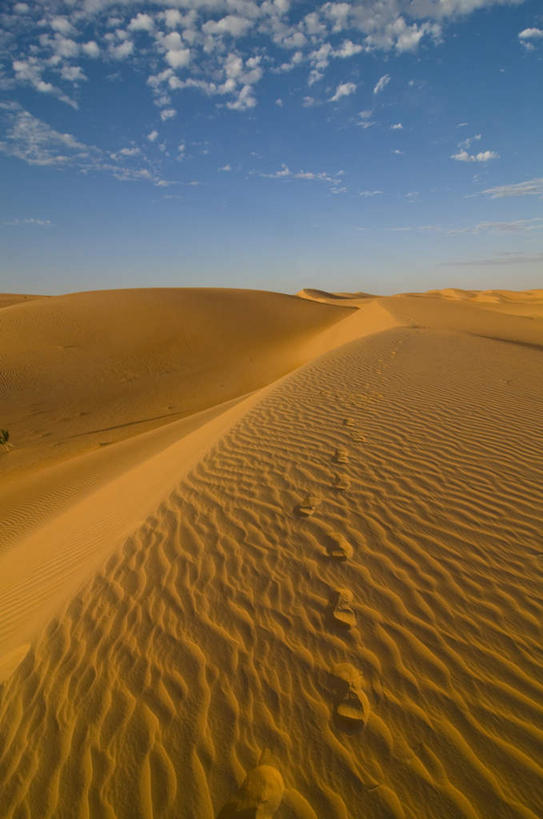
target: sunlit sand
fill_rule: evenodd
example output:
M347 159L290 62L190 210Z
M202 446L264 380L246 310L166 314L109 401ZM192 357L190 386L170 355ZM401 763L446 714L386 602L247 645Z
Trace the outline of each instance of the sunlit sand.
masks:
M4 817L144 819L430 817L540 818L543 814L543 292L445 290L387 297L306 289L296 296L246 290L150 289L91 292L52 297L0 295L0 427L9 431L9 445L0 445L0 810Z

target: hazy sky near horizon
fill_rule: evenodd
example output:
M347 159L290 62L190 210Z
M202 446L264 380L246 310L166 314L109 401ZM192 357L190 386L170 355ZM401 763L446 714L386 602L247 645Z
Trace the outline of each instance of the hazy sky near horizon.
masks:
M525 288L543 286L543 9L540 0L395 0L311 3L285 0L156 0L152 3L100 0L7 1L0 12L0 291L56 293L88 289L141 286L246 286L290 292L309 286L387 293L447 286Z

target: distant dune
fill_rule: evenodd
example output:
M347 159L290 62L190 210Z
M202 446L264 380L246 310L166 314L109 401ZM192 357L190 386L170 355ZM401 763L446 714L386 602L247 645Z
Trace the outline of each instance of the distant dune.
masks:
M543 372L543 292L444 290L384 297L307 289L294 296L245 290L152 289L90 292L45 298L0 296L0 428L10 430L9 445L0 446L0 810L2 817L143 819L430 817L543 817Z
M326 303L331 302L336 304L341 302L358 301L367 298L377 298L373 295L361 292L352 293L342 292L337 292L333 293L322 290L308 288L302 290L297 293L299 297Z
M41 298L48 298L43 296L26 294L6 294L0 293L0 309L19 303Z

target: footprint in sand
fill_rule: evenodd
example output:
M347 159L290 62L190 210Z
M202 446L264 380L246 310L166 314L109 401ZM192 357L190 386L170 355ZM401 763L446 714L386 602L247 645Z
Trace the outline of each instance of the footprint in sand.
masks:
M333 667L333 673L340 682L340 698L335 707L335 713L346 725L355 726L363 726L367 722L370 711L370 704L368 698L363 689L363 674L350 663L340 663Z
M348 463L349 458L348 453L346 448L342 447L338 447L335 451L333 459L336 463Z
M285 789L283 778L278 769L270 765L263 764L252 769L247 775L237 794L224 806L218 815L218 819L267 819L271 819L278 809L282 801Z
M354 430L351 434L351 438L353 441L360 442L364 442L366 441L366 437L363 433L355 431Z
M344 491L350 488L350 481L345 475L340 475L336 473L333 477L333 486L336 490L340 491Z
M332 617L337 624L344 628L349 629L353 627L356 623L356 616L351 606L353 595L352 591L348 589L340 589L333 592L332 607Z
M355 424L354 420L351 418L347 418L343 419L343 425L347 427L353 427Z
M328 534L326 545L328 556L336 560L346 561L353 556L353 547L343 535L339 534Z
M295 507L295 511L297 515L304 517L312 516L315 512L319 504L319 500L315 495L308 494L302 502Z

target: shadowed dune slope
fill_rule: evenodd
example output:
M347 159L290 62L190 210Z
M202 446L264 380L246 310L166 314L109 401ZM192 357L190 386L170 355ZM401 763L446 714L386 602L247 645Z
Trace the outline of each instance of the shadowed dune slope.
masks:
M346 316L349 312L284 295L255 291L182 288L92 292L25 301L0 311L0 394L2 402L2 426L9 429L16 448L1 468L7 473L33 468L124 438L231 399L260 387L307 361L302 347L313 337Z
M114 306L117 300L133 320L137 310L145 310L146 292L107 293L108 315L96 317L103 293L87 300L92 308L82 312L81 299L72 298L46 311L47 324L34 331L27 313L19 321L37 347L21 338L22 332L10 325L2 338L13 343L4 349L5 381L2 393L2 426L9 428L14 446L7 456L0 451L0 469L4 475L0 504L0 554L78 499L178 440L226 409L227 402L213 403L232 391L239 400L238 389L255 389L304 362L347 341L392 327L398 323L382 304L368 300L358 310L310 305L297 298L264 293L227 291L221 301L221 291L200 290L183 294L151 292L150 308L155 325L164 319L164 304L174 303L174 319L166 330L152 332L146 324L139 332L133 321L120 326L120 338L110 342L116 331ZM66 312L76 327L55 331L86 338L85 349L77 352L54 346L48 341L51 324ZM187 322L183 318L182 305L190 320L193 337L187 342ZM162 378L159 366L166 357L170 362L168 373ZM200 404L207 408L187 415L185 407ZM172 349L161 349L159 342L167 334ZM42 368L38 340L48 366ZM254 315L248 323L243 317L249 308ZM84 312L83 327L73 316ZM101 332L92 332L95 318ZM127 381L129 367L136 375ZM221 314L221 310L233 312L229 318ZM196 319L203 320L199 332ZM246 374L241 371L249 359Z
M18 668L0 689L0 789L5 817L143 819L208 819L246 816L308 819L485 817L538 819L543 813L543 576L542 417L543 373L539 349L450 330L409 326L392 328L343 346L312 361L253 398L234 421L91 578L20 653Z

